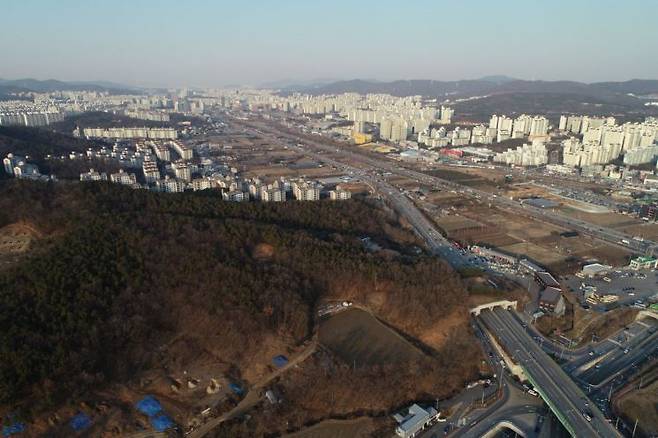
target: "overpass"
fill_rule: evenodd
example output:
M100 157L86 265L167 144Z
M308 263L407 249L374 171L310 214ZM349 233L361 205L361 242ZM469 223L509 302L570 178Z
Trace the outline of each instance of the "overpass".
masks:
M619 433L609 424L601 411L591 402L574 382L532 339L511 312L498 307L491 309L482 310L478 316L492 334L496 336L505 349L519 365L528 379L571 436L578 437L594 436L599 437L620 437Z
M486 304L479 305L469 310L470 314L474 316L479 316L482 311L486 309L492 310L497 307L503 308L509 310L515 310L517 307L517 301L500 300L500 301L491 302Z

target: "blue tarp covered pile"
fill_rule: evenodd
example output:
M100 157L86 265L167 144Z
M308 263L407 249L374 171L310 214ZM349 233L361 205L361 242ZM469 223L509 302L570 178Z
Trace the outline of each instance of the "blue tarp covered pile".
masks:
M12 424L3 426L2 431L2 436L5 437L9 437L15 434L21 433L21 432L25 431L26 427L24 423L17 422Z
M136 404L137 409L149 417L151 425L159 432L163 432L168 429L174 427L174 422L165 414L159 401L154 397L149 395L145 397Z
M174 425L173 421L165 414L161 414L155 417L151 417L150 421L155 430L159 432L163 432L170 428L172 428Z
M236 394L238 395L242 395L244 391L243 390L238 384L234 383L230 383L229 386L232 391Z
M162 408L158 400L154 397L149 395L145 397L136 404L136 408L141 412L150 417L155 415L162 411Z
M282 355L278 355L273 358L273 363L277 368L281 368L288 364L288 360L286 356Z
M92 422L91 418L87 415L83 413L79 413L73 417L69 423L71 428L75 431L81 431L86 429L91 426Z

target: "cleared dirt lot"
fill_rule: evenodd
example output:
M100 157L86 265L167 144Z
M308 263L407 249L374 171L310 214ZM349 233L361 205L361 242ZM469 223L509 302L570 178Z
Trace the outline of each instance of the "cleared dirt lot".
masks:
M370 365L405 362L417 359L423 356L422 352L394 331L382 323L369 313L359 309L350 309L332 316L321 323L319 331L319 341L347 363Z
M615 266L626 265L631 254L619 248L585 236L566 237L561 234L569 230L522 216L515 212L505 210L472 200L459 199L454 196L447 196L444 191L426 200L431 204L435 223L451 238L466 244L480 244L499 249L511 254L528 257L558 273L574 271L587 261L596 260ZM616 214L591 215L581 214L584 220L588 216L594 216L606 222L622 226L629 223L632 218Z

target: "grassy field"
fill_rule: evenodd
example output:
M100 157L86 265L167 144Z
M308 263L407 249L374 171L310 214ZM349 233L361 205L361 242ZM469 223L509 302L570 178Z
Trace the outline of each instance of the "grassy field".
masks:
M405 339L367 312L359 309L351 309L337 314L322 322L319 331L319 341L348 363L370 365L390 363L399 363L421 357L423 353Z
M290 438L356 438L369 436L373 428L373 420L367 417L350 420L326 420L293 434L284 436Z

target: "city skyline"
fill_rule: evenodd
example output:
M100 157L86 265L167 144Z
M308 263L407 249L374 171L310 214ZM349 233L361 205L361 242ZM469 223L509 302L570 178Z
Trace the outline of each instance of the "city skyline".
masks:
M280 81L307 82L323 78L342 80L359 78L385 81L403 79L460 80L500 74L527 80L569 80L589 82L655 78L658 62L648 54L658 51L658 31L652 24L658 5L639 0L624 3L580 1L575 4L562 1L540 4L509 1L493 4L481 1L452 4L417 1L407 4L404 10L369 1L354 5L341 1L329 8L297 1L276 3L256 2L249 8L239 5L194 1L182 7L174 2L86 2L67 0L56 4L37 0L4 5L0 23L6 42L0 79L36 78L41 79L111 81L147 87L217 87L235 84L254 85ZM65 17L54 22L52 16Z

